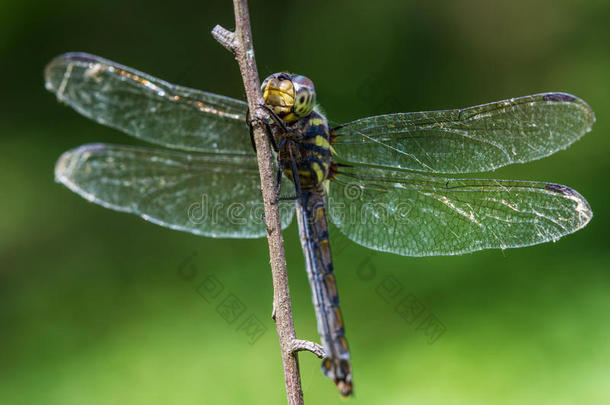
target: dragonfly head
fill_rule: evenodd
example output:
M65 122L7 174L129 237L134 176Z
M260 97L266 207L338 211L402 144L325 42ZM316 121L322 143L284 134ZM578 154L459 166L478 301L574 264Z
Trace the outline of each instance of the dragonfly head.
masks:
M316 97L313 82L305 76L285 73L275 73L264 80L261 87L265 103L269 107L281 118L288 123L292 122L307 116L313 111Z

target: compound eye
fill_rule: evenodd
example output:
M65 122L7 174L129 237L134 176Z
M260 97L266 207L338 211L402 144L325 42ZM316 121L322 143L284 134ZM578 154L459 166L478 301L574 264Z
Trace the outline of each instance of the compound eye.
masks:
M303 76L294 76L292 79L295 89L295 96L294 113L300 117L304 117L308 115L313 111L315 103L315 89L311 80Z

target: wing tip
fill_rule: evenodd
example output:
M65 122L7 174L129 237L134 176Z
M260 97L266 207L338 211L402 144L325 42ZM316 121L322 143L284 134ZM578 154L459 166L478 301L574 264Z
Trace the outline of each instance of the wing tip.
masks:
M81 159L87 159L87 158L91 152L98 151L106 148L106 145L101 143L93 143L89 144L85 144L66 151L60 155L55 165L54 174L56 182L69 186L72 182L69 180L71 171L73 172Z
M63 54L54 58L44 67L44 73L45 89L55 94L59 88L60 84L59 80L55 80L60 76L54 74L57 67L61 65L64 61Z
M587 102L580 98L571 94L562 92L543 93L543 101L549 101L566 102L568 103L577 104L583 108L588 118L587 123L588 124L585 128L585 133L590 131L592 126L596 120L595 114L593 110Z
M44 74L45 88L49 91L57 94L60 89L62 82L64 78L65 72L70 64L79 63L95 63L100 62L101 58L91 54L83 52L66 52L55 57L48 62L44 69Z
M560 194L566 198L572 200L576 205L575 210L578 214L578 226L569 233L572 233L581 229L588 224L593 217L593 212L589 203L582 195L575 190L564 185L552 183L547 183L545 186L545 190L555 193Z
M67 177L67 173L72 170L74 163L74 149L63 152L58 159L55 165L54 172L55 180L57 183L66 184L68 180Z

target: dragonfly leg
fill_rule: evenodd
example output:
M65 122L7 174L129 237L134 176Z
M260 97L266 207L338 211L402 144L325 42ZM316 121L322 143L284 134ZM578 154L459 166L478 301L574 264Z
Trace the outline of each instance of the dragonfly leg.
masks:
M277 177L276 182L277 180L278 197L275 203L282 201L294 201L302 195L300 183L298 176L298 173L296 167L296 163L291 153L290 158L291 164L291 168L293 175L295 185L296 193L294 196L283 197L279 197L281 188L281 180L283 172L282 168L281 163L278 155L278 168ZM293 174L296 173L296 176Z
M253 129L252 120L249 107L248 108L246 114L246 122L248 126L249 130L250 138L251 143L254 150L256 153L256 146L254 140Z
M297 199L300 194L297 190L296 195L287 197L279 197L281 193L281 182L283 171L280 157L278 154L277 159L277 172L276 183L278 192L278 199L274 202L277 203L280 201L293 201ZM279 142L278 147L282 148L288 140L284 137L282 137ZM295 165L294 158L291 154L291 168L294 172L294 167ZM296 182L295 185L296 187Z
M264 120L259 120L265 127L266 135L274 151L278 153L279 149L274 137L272 128L268 122ZM256 153L256 147L254 139L253 122L255 121L251 117L250 110L248 107L246 115L246 120L249 130L251 143L254 150Z
M294 184L295 184L296 196L293 198L288 198L286 199L296 200L297 198L301 198L304 196L303 195L300 183L299 175L295 159L291 151L290 154L290 159L291 169L293 174Z
M262 108L265 109L276 125L280 127L283 131L285 133L289 132L289 131L284 122L269 106L265 105L261 105Z
M296 196L282 197L278 198L278 201L294 201L299 198L298 195L294 195Z
M277 180L278 198L275 203L277 203L280 201L293 201L297 199L300 194L297 190L297 194L293 196L283 197L279 197L281 188L281 179L283 172L281 169L278 169L277 174ZM295 187L296 189L296 184Z
M281 193L281 181L283 172L281 167L280 162L279 155L278 157L278 166L276 176L276 187L278 191L278 200Z

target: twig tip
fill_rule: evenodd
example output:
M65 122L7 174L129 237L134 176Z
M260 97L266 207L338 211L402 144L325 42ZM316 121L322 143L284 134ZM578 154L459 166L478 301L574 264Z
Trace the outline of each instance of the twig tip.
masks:
M237 48L235 34L232 32L217 24L211 31L212 36L224 47L231 52L235 53Z

